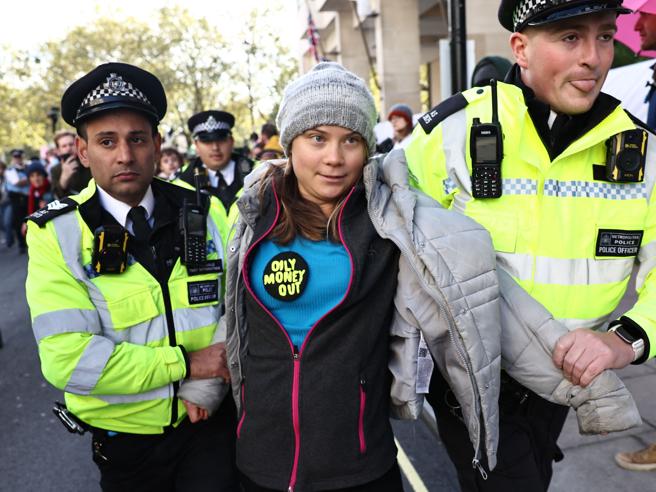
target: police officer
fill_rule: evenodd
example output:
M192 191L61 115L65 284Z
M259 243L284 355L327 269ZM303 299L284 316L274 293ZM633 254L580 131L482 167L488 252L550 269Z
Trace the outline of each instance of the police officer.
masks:
M198 220L184 218L195 202L195 193L153 178L155 162L160 152L161 137L156 129L168 106L163 88L157 77L133 65L109 63L99 66L75 82L63 94L61 105L63 119L77 130L76 147L81 163L90 169L93 179L80 194L57 201L28 217L29 264L26 291L44 376L51 384L65 391L66 407L82 428L89 428L93 435L93 459L100 469L102 490L237 490L234 455L235 412L230 397L210 419L196 407L177 398L180 386L186 378L228 377L223 343L210 344L215 334L220 310L222 241L216 224L201 210ZM189 257L187 232L200 233L201 257ZM201 422L191 425L187 414Z
M193 187L197 186L194 175L200 170L207 174L207 182L204 188L213 198L211 208L216 221L224 222L224 239L227 240L228 232L237 219L238 213L235 201L242 189L245 176L253 169L253 162L249 159L234 152L234 140L231 132L235 122L234 116L228 112L216 110L211 110L194 114L188 121L188 126L195 144L196 152L198 157L188 165L175 182L179 185L181 181Z
M496 248L498 264L572 330L555 345L554 361L571 381L584 386L604 368L620 368L632 362L639 363L656 354L656 303L652 271L656 258L656 206L652 192L656 178L656 143L645 144L654 136L620 107L618 100L599 92L613 59L613 42L617 15L628 12L619 0L502 0L499 12L500 23L511 32L510 42L516 61L505 82L472 89L451 97L423 116L405 153L417 185L447 207L469 215L488 228ZM543 400L502 374L498 465L485 480L471 467L472 455L465 428L458 418L458 403L442 377L434 372L428 400L436 409L440 434L457 469L462 490L547 490L552 474L552 460L563 456L556 444L566 416L566 409ZM603 326L624 295L634 262L639 261L638 303L620 319L610 322L611 332L594 332Z

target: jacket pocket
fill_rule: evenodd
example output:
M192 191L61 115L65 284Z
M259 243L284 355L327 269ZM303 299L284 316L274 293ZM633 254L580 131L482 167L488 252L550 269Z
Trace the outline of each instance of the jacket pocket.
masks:
M105 301L93 301L101 316L101 320L110 318L113 330L123 330L157 317L160 313L154 300L150 290L141 290L117 299L113 299L110 297Z
M242 382L241 389L241 415L237 428L237 439L239 439L241 434L241 430L243 426L246 417L245 394L245 386Z
M364 376L361 376L359 383L359 404L358 427L359 449L360 453L362 454L366 453L367 446L366 442L366 438L364 428L364 419L366 407L366 380Z

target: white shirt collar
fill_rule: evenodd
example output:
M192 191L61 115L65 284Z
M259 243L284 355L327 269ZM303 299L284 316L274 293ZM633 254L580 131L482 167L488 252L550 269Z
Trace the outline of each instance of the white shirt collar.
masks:
M547 123L549 128L551 129L556 118L557 118L558 114L552 110L550 110L550 115L549 115Z
M235 167L236 165L234 160L230 160L230 161L223 169L219 171L223 177L227 185L229 186L233 183L235 175ZM215 188L218 187L218 182L217 171L212 170L207 168L210 185Z
M113 216L120 225L132 232L131 228L132 224L127 224L128 220L127 216L132 207L124 202L118 200L110 195L98 185L97 188L101 205L109 214ZM155 201L151 186L149 186L143 198L139 204L141 206L146 210L146 218L150 223L154 209Z

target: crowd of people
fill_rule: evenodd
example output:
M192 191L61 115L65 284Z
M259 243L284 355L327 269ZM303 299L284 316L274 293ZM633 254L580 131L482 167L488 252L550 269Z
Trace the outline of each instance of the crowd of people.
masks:
M501 0L498 20L509 33L514 62L502 82L503 60L485 59L474 87L444 101L417 119L408 105L396 104L384 115L394 134L382 148L375 135L379 114L367 84L338 63L324 61L286 86L275 123L264 124L248 152L234 148L234 114L213 108L190 115L186 125L194 145L192 158L164 146L157 127L168 109L165 89L154 74L128 63L104 63L72 83L61 97L62 118L73 130L55 134L54 159L24 161L22 150L13 149L9 166L0 165L3 192L0 199L6 245L29 253L26 293L44 378L65 393L62 422L75 431L92 433L92 460L98 465L102 490L301 491L401 492L403 487L389 418L417 419L425 398L436 411L439 433L464 491L548 490L554 462L564 458L557 441L570 407L574 409L582 432L602 434L636 427L642 420L632 396L612 370L656 357L656 301L654 297L656 149L653 130L600 90L612 63L616 18L629 12L621 0ZM608 319L625 294L634 264L638 264L637 303L617 320ZM650 450L618 455L617 462L628 469L647 469L656 462Z

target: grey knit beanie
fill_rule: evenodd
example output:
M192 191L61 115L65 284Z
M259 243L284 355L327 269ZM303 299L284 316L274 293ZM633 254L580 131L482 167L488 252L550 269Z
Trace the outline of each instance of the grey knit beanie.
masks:
M296 79L286 87L276 120L280 133L280 142L286 154L289 155L292 139L310 129L325 125L334 125L352 130L360 134L366 140L370 156L375 152L376 140L373 129L377 119L377 113L372 95L363 80L347 70L340 64L333 62L320 62L309 72Z

